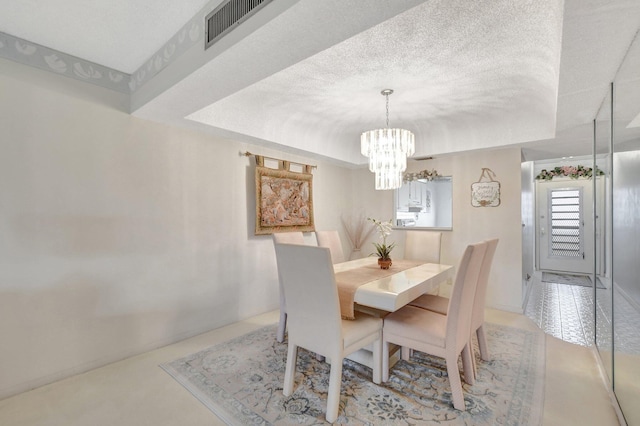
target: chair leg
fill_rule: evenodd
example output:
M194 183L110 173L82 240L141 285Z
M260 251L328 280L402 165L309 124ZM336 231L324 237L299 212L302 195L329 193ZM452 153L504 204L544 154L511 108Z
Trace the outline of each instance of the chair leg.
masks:
M490 361L490 356L489 351L486 339L486 336L484 328L484 324L482 324L476 331L481 359L484 361Z
M386 383L389 379L389 356L390 346L389 341L383 340L382 347L382 381Z
M373 381L376 385L381 383L382 357L382 342L381 338L373 342L373 367L372 365L373 373ZM387 358L390 356L387 352Z
M474 344L473 343L473 339L471 338L468 344L470 348L471 362L473 370L473 376L477 381L478 375L477 364L476 360Z
M469 344L471 349L472 364L473 366L474 378L477 379L478 377L478 370L476 356L476 351L473 339L473 333L472 333Z
M465 405L463 392L458 365L457 355L446 357L446 364L448 376L450 384L453 404L454 408L461 411L465 411L466 408Z
M287 316L286 312L282 309L280 311L280 318L277 333L277 340L280 344L284 341L284 337L286 326Z
M334 356L332 359L328 392L327 399L326 420L330 423L334 423L338 416L340 397L342 370L342 360L340 356Z
M475 384L475 369L473 363L473 352L471 348L471 341L465 345L462 351L463 370L465 382L471 385Z
M293 392L294 380L296 369L298 346L290 342L289 341L288 348L288 352L287 356L285 373L283 389L283 394L288 397Z
M412 352L411 348L403 346L402 348L401 346L401 359L404 360L409 360L411 356L411 352Z

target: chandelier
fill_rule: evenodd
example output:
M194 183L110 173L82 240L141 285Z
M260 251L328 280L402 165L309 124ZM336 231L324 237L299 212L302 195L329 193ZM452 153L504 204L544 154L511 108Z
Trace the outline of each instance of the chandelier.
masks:
M408 157L415 153L415 142L413 133L405 129L389 128L389 97L394 91L390 89L385 89L380 92L386 99L386 128L373 130L362 133L361 138L361 153L369 158L369 170L375 173L375 190L395 189L401 187L403 180L403 173L406 169Z

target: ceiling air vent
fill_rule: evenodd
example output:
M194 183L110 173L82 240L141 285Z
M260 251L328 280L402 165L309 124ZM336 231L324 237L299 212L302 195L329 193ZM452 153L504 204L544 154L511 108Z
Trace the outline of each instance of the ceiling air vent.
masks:
M231 31L238 25L254 14L272 0L229 0L224 2L209 14L206 17L206 25L205 50L226 34Z

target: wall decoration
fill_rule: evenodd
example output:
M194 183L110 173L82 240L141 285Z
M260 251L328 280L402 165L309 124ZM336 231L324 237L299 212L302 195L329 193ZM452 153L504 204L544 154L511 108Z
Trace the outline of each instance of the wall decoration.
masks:
M346 232L352 247L352 252L349 258L349 260L357 259L362 257L361 249L363 244L369 237L375 228L371 226L367 228L367 217L362 213L357 217L351 217L346 219L341 215L341 220Z
M279 169L264 167L262 157L256 156L256 169L255 173L256 193L256 214L255 235L262 235L280 232L298 231L307 232L315 231L313 208L312 183L313 176L310 172L312 166L304 166L304 172L293 172L289 170L290 163L286 161L279 161Z
M494 179L496 176L494 172L488 168L482 168L482 172L479 181L471 184L471 205L474 207L496 207L500 205L500 183Z
M585 178L590 179L594 174L592 167L585 167L581 165L576 166L558 166L548 171L544 169L534 178L537 180L551 180L555 177L568 177L574 179ZM595 175L598 176L604 175L603 171L596 167Z

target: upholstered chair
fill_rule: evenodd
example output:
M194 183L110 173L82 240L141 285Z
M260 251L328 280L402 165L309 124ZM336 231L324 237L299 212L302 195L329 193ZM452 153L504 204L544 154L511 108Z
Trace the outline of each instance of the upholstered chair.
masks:
M275 243L275 247L278 266L287 302L288 316L288 349L283 389L283 394L288 397L293 392L295 377L298 347L301 347L330 359L331 366L327 398L326 420L331 423L335 422L338 416L342 373L342 362L345 357L358 350L373 345L373 382L379 384L381 377L381 355L382 319L356 312L355 320L345 320L341 319L337 287L329 248Z
M406 233L404 249L404 259L423 261L429 263L440 263L441 244L442 232L409 230Z
M338 231L334 230L328 231L316 231L316 237L318 246L325 247L329 248L331 253L332 263L340 263L345 261L345 257L343 252L342 243Z
M490 273L494 257L499 240L497 239L486 240L487 248L482 264L477 287L474 299L471 328L471 335L476 334L481 359L485 361L490 360L490 356L484 327L485 321L485 311L486 295ZM447 315L448 310L449 299L439 296L435 296L427 294L420 297L410 303L410 305ZM472 341L469 345L473 348Z
M389 380L389 350L392 343L403 347L421 351L445 359L454 408L464 411L465 407L462 385L458 365L458 358L462 356L465 381L470 384L474 384L474 375L469 342L473 302L479 275L487 244L483 242L467 246L459 264L448 308L448 315L443 315L413 306L407 305L384 317L383 338L383 363L382 367L383 381ZM403 349L402 356L406 356Z
M283 342L286 329L287 317L286 302L279 270L278 269L279 287L279 294L280 316L277 334L277 342ZM282 233L276 233L272 234L274 244L304 244L304 237L302 232L284 232Z
M433 231L424 231L408 230L406 233L404 248L404 258L408 260L415 260L430 263L440 263L441 245L442 233ZM439 289L437 287L428 293L430 294L438 294Z

